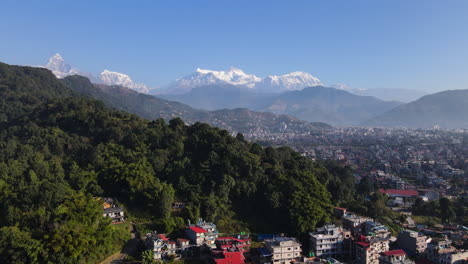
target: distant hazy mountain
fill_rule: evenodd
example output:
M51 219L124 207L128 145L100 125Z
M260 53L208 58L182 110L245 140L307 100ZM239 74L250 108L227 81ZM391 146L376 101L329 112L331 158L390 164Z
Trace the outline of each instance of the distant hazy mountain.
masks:
M285 91L298 90L307 87L322 85L320 80L305 72L294 72L279 76L273 75L262 78L256 76L252 74L247 74L240 69L232 67L226 71L218 71L201 69L197 69L196 72L187 76L177 80L171 84L157 92L161 94L183 94L188 92L197 87L201 87L217 85L231 85L251 90L256 92L277 93Z
M66 63L60 54L57 53L49 59L46 65L42 66L52 71L57 78L64 78L68 76L75 75L79 75L84 76L90 79L93 83L97 83L109 85L119 85L144 93L148 93L149 89L146 85L138 83L133 82L129 76L122 73L115 72L107 70L102 71L97 77L90 73L83 72L77 69Z
M144 94L119 86L111 86L100 84L92 84L89 79L81 76L69 76L63 80L67 85L77 92L82 95L100 100L112 107L128 112L133 113L145 118L150 119L163 118L167 120L177 117L182 118L186 123L202 122L226 129L232 132L238 132L246 134L279 133L309 133L323 129L332 128L328 125L323 123L311 123L284 115L278 115L270 113L256 112L245 109L241 109L210 111L195 109L181 103L161 99L151 95Z
M248 88L240 88L237 86L225 84L223 85L212 85L200 87L196 87L187 93L179 95L160 95L164 98L181 102L200 109L213 110L227 108L238 108L240 107L258 111L265 111L280 114L286 114L302 120L313 122L324 122L342 126L357 125L368 119L391 109L401 104L398 102L391 102L383 101L373 97L356 95L340 89L330 88L320 86L310 87L297 91L291 91L278 94L256 92Z
M353 89L347 90L351 92L358 95L371 96L387 101L398 101L406 103L419 99L423 96L428 94L428 92L420 90L406 89L401 89L378 88L374 89Z
M400 102L389 101L385 101L369 96L361 96L353 94L343 90L326 87L310 87L299 91L286 92L279 95L272 100L271 104L262 110L280 114L287 114L303 120L314 122L325 122L333 125L346 126L356 125L368 119L385 112L401 104Z
M468 128L468 90L449 90L425 96L413 102L399 106L368 121L362 124L373 126L396 127L421 128L431 128L438 125L442 128Z

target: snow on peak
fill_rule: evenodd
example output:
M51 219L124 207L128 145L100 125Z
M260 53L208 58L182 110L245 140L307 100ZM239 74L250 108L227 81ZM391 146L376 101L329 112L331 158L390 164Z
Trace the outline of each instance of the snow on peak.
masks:
M146 85L133 82L131 78L127 75L122 73L110 71L106 69L107 70L105 70L99 74L99 78L102 82L103 83L107 85L118 85L135 90L138 92L144 93L148 93L149 89Z
M179 79L167 87L164 92L172 94L182 94L188 92L192 89L197 87L210 85L229 84L262 92L280 92L292 90L299 90L307 87L323 85L320 80L307 73L298 71L279 76L274 75L263 78L258 77L252 74L248 74L236 67L230 67L228 70L222 71L209 70L197 68L195 73Z
M133 82L129 76L125 74L106 70L100 73L98 77L95 77L93 74L82 72L68 64L64 60L62 56L58 53L57 53L48 59L48 63L42 67L46 68L52 71L54 75L58 78L64 78L71 75L79 75L84 76L88 78L94 83L100 83L110 85L118 85L123 86L127 88L135 90L142 93L148 93L149 89L146 85L138 83Z
M211 85L216 85L229 84L249 88L253 88L257 82L261 81L261 78L251 74L247 74L242 70L231 66L228 70L222 71L209 70L205 69L197 68L194 74L192 74L177 80L166 88L164 92L174 94L180 94L188 92L192 89L196 87Z
M48 62L44 67L52 71L57 78L63 78L67 76L78 74L80 74L80 72L76 69L65 63L62 57L59 53L57 53L50 58L49 58Z

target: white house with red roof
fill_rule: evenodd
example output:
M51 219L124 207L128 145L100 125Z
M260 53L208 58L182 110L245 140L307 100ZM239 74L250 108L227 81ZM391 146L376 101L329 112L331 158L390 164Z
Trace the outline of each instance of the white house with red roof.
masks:
M202 228L195 226L188 226L185 232L188 239L193 243L197 245L203 245L205 242L205 234L208 232Z
M211 247L215 247L215 241L218 237L218 232L216 228L216 225L210 222L203 221L203 219L199 219L199 221L194 225L189 225L186 229L186 234L187 238L189 238L191 242L197 245L201 245L205 244Z
M396 249L398 250L394 250L382 252L380 254L379 260L379 264L414 264L414 261L410 261L412 260L406 258L407 256L405 252L401 249Z

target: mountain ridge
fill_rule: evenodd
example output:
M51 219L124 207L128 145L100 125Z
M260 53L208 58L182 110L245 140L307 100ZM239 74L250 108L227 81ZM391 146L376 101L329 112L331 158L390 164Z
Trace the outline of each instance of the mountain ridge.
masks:
M385 127L392 126L414 128L431 128L435 127L448 128L468 128L468 89L463 90L448 90L424 96L417 100L397 107L376 117L363 122L363 125L370 126L381 126Z
M247 135L258 134L287 133L310 133L325 129L330 129L331 126L321 123L311 123L284 115L279 115L271 113L257 112L241 108L233 109L224 109L216 111L211 111L196 109L179 102L165 100L151 95L139 93L133 90L120 86L111 86L100 84L92 84L88 78L78 75L65 77L62 81L69 87L80 94L89 97L102 101L108 105L117 109L132 113L148 119L153 119L162 118L168 120L178 117L182 118L186 122L190 124L197 122L207 123L214 126L226 129L232 133L242 133Z

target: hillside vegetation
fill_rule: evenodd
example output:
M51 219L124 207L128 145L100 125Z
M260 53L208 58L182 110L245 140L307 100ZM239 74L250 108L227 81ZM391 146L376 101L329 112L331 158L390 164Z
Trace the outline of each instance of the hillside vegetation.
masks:
M332 205L344 202L353 195L352 177L349 171L333 174L325 166L314 163L288 148L263 148L257 144L245 141L241 134L234 138L226 131L201 123L188 126L178 117L167 122L162 119L150 121L134 115L108 108L102 102L80 96L45 69L0 64L0 217L0 259L7 263L95 263L119 247L127 239L127 235L110 224L110 220L102 216L102 207L94 197L113 197L130 212L143 212L151 217L160 232L168 232L183 225L188 218L193 221L200 217L216 222L222 231L230 232L248 229L260 232L277 232L298 233L313 230L315 226L328 221ZM172 212L173 201L185 202L187 206L182 212ZM338 167L329 163L328 168Z

